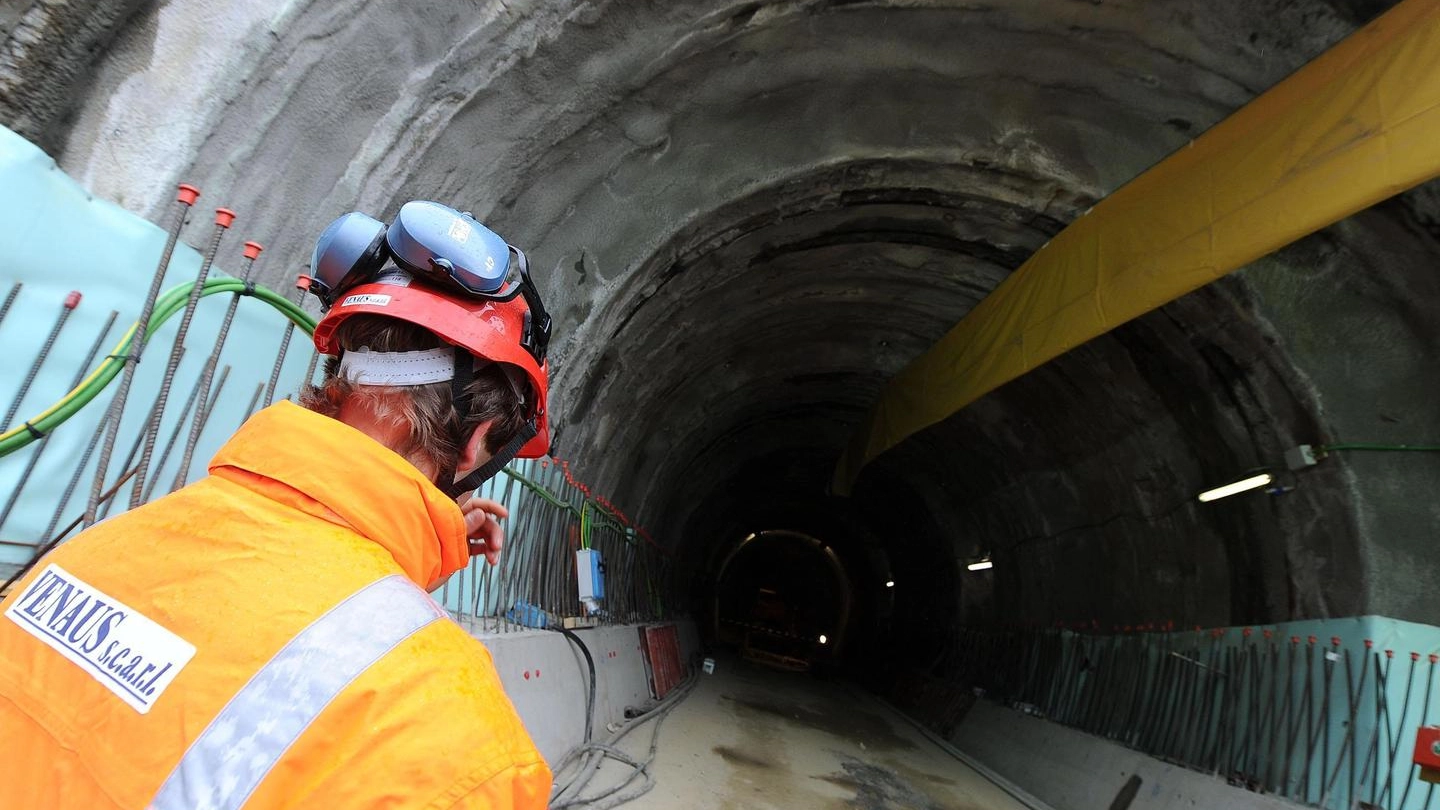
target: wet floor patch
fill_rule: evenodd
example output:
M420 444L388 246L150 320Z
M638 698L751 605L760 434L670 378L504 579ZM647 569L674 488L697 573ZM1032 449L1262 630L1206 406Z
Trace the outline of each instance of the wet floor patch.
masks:
M863 810L952 810L952 806L940 803L915 787L894 771L881 766L849 758L842 758L842 766L844 773L821 777L812 777L855 792L855 796L846 802L846 806Z
M796 705L781 705L748 696L721 695L721 699L733 703L742 710L779 718L792 723L812 728L840 738L860 742L877 749L887 750L908 749L917 747L913 741L899 735L884 717L853 707L842 713L827 714Z
M774 763L728 746L718 745L712 748L713 752L732 765L763 769L771 769L775 767Z

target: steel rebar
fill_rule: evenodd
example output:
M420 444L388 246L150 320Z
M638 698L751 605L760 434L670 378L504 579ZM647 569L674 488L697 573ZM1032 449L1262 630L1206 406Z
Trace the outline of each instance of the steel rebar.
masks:
M246 286L243 291L234 293L229 301L212 349L203 367L198 387L208 392L216 368L225 345L242 296L250 294L252 276L256 260L263 249L259 242L247 241L244 246L245 267L241 277ZM190 431L183 449L180 465L169 491L173 491L185 485L194 454L209 415L208 408L195 411Z
M6 503L0 513L0 528L6 522L35 469L50 439L50 433L40 438ZM87 353L70 385L70 391L79 386L83 381L90 366L98 355L110 330L118 316L118 312L112 311ZM47 532L43 537L51 536Z
M41 347L19 387L12 403L0 420L0 430L8 430L39 372L48 358L61 331L82 299L80 291L70 291L63 300L61 312L43 342ZM30 431L40 437L35 428L27 421L24 426Z
M233 222L235 215L226 208L216 209L215 227L196 279L188 297L161 382L158 409L162 417L170 390L180 363L181 352L205 282L212 266L224 233ZM158 418L145 431L141 449L139 467L130 500L131 508L139 505L144 491L159 424Z
M138 319L136 328L126 355L118 389L110 404L107 419L110 425L107 436L101 444L101 452L82 523L87 526L95 523L100 499L114 446L118 439L129 390L148 337L148 325L159 290L168 269L173 251L188 212L200 193L192 186L181 184L179 188L171 224L167 231L167 239Z

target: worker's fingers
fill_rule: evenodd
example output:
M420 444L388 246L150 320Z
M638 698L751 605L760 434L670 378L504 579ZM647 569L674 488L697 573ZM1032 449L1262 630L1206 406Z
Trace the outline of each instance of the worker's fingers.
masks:
M469 539L469 549L472 556L483 555L490 564L495 565L504 543L504 532L497 520L509 515L507 508L492 499L470 496L460 496L458 501L465 519L466 534Z
M496 564L504 542L503 532L493 520L489 520L487 526L493 527L493 533L469 537L469 548L471 556L483 555L490 564Z
M498 518L509 517L509 511L503 504L493 499L482 497L467 492L462 494L456 499L462 510L467 513L474 509L481 509Z

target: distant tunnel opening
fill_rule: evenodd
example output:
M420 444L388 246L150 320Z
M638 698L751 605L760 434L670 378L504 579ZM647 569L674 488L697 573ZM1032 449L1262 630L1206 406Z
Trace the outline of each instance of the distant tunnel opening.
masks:
M801 670L834 660L844 648L852 602L850 579L834 549L821 540L797 531L767 530L745 536L721 563L714 589L712 630L717 643L739 649L744 655L785 668Z

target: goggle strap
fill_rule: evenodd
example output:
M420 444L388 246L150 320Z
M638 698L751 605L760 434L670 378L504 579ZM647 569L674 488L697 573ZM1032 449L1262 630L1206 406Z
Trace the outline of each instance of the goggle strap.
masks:
M457 346L453 348L454 364L454 372L451 378L452 390L452 403L458 418L458 424L463 424L470 411L471 397L468 391L470 384L474 377L474 357L466 350Z

